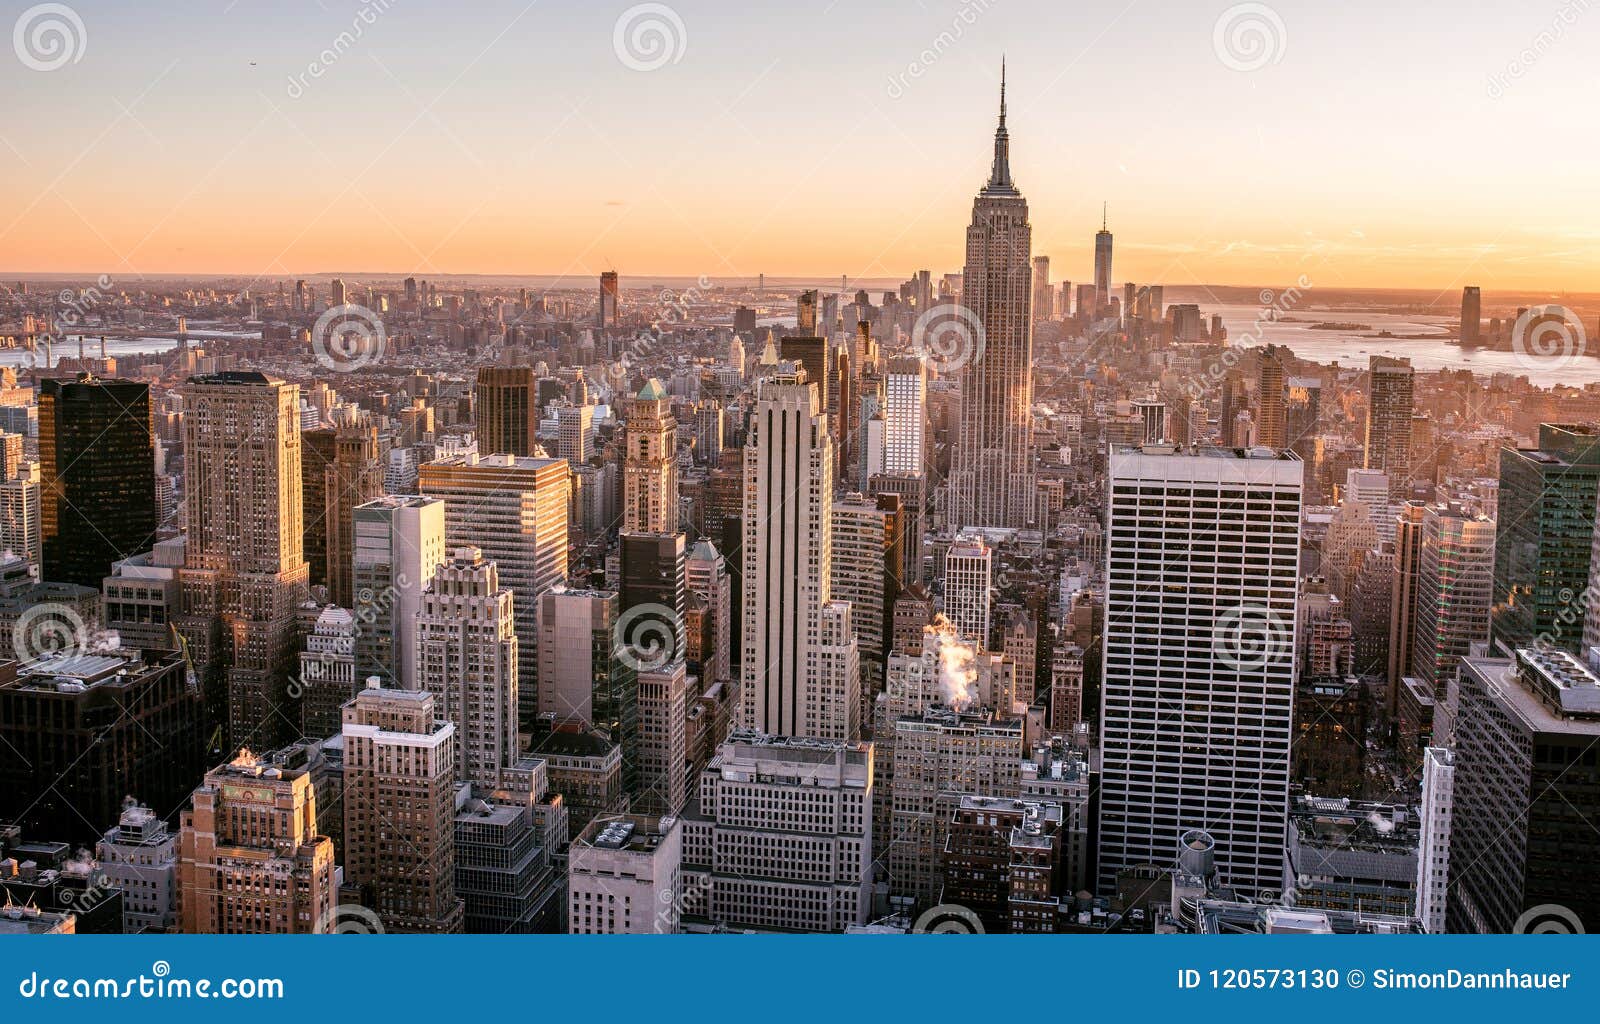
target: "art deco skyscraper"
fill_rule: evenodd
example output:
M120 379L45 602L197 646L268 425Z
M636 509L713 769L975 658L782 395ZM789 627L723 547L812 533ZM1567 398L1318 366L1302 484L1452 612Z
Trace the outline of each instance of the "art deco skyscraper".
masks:
M298 386L257 372L227 372L191 377L185 390L186 518L185 566L180 572L182 607L177 625L198 674L206 686L213 714L228 724L229 745L275 745L296 728L292 717L284 712L285 690L295 659L295 611L307 592L308 570L302 548L301 447Z
M98 588L114 562L149 549L158 523L155 482L155 457L148 383L123 380L100 380L84 375L76 381L47 378L40 382L39 409L40 504L44 579Z
M181 818L178 870L180 929L185 934L308 934L326 929L338 907L334 842L318 832L316 795L309 769L269 767L245 749L234 761L207 773Z
M858 703L860 686L822 669L822 616L831 599L833 443L815 386L806 382L805 371L784 363L764 384L755 407L745 449L744 553L744 607L742 724L769 734L853 740L837 728L840 721L859 723Z
M519 645L511 591L502 587L496 565L484 560L478 548L460 547L436 571L422 598L416 622L416 669L418 689L434 694L438 716L455 724L457 741L456 772L458 780L492 790L502 787L504 770L512 764L517 752Z
M961 370L961 417L948 490L948 521L957 526L1025 527L1033 517L1034 483L1031 409L1032 382L1031 237L1027 203L1011 179L1003 71L999 123L995 136L992 175L975 199L971 224L967 230L962 302L981 327L982 351L976 340L956 357L969 356Z
M1100 883L1108 887L1126 866L1170 862L1182 833L1204 828L1217 839L1217 864L1228 883L1241 889L1281 886L1289 786L1303 466L1291 456L1242 457L1218 448L1174 453L1168 448L1116 452L1110 457L1102 722L1103 775L1100 827Z
M652 378L636 395L627 414L624 461L624 505L622 529L627 532L670 533L677 531L678 519L676 422L670 410L670 399L658 381Z

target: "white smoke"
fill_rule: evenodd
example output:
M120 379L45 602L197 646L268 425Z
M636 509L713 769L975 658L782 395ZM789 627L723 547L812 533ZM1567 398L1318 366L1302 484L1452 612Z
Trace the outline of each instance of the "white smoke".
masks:
M978 677L974 648L958 639L953 627L947 629L939 628L934 634L937 638L937 652L939 664L939 683L944 704L956 711L964 710L976 701L975 689ZM935 627L949 624L942 615L935 622Z

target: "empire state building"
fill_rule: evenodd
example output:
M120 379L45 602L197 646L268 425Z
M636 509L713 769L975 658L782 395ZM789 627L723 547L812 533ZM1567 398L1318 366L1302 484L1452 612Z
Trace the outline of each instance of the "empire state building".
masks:
M982 328L982 345L961 370L961 411L959 433L947 492L950 523L956 526L1024 528L1033 522L1035 498L1031 410L1031 232L1026 201L1011 179L1005 100L1004 66L991 177L975 198L971 223L967 230L962 302Z

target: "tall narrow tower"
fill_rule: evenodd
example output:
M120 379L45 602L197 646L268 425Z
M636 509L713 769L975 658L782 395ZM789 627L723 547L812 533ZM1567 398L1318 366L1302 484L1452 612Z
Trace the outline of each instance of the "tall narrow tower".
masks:
M1094 249L1095 256L1094 275L1095 302L1096 310L1110 302L1111 294L1113 237L1107 226L1107 208L1103 203L1102 228L1096 233Z
M1034 500L1031 406L1032 327L1030 318L1031 264L1031 232L1026 201L1011 179L1003 67L999 119L995 137L991 177L975 199L972 220L968 228L962 301L981 328L981 345L975 339L961 372L961 420L954 465L949 483L949 520L956 526L1023 527L1031 520Z
M676 421L671 412L669 398L659 382L652 377L635 397L626 418L626 446L623 460L624 480L623 531L669 533L676 531L678 522Z

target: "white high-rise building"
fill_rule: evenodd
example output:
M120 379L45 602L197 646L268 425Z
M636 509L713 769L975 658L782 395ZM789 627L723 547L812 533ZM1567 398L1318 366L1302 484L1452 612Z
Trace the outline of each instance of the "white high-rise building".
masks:
M170 831L165 821L148 807L130 801L121 813L118 825L107 831L96 846L95 856L100 872L112 885L123 890L123 932L130 935L145 932L163 933L175 929L177 922L177 834Z
M979 651L989 647L990 615L990 592L992 584L993 551L980 536L958 537L947 550L945 560L944 614L956 627L961 638L972 643Z
M700 775L698 797L684 821L683 880L685 931L717 927L779 931L838 932L868 922L871 911L872 851L873 753L872 744L772 737L740 730L720 745L710 767Z
M38 571L42 560L41 502L39 462L23 462L14 477L0 481L0 551L10 551Z
M376 674L387 688L418 689L414 667L415 623L424 590L445 558L445 504L440 500L415 496L388 495L357 506L353 511L353 575L355 602L357 668L361 679Z
M570 934L676 934L684 898L680 877L683 848L683 827L677 818L630 815L607 815L594 819L571 844L568 856L568 928Z
M1416 916L1431 935L1445 932L1449 877L1449 855L1452 823L1455 753L1449 748L1427 747L1423 753L1416 901Z
M973 215L966 234L966 257L961 300L966 312L959 317L967 321L922 344L930 351L945 351L939 342L953 336L960 341L960 350L950 363L960 363L962 401L958 436L947 492L949 521L958 526L1026 527L1034 518L1034 460L1032 420L1031 230L1027 203L1011 178L1003 70L999 119L991 177L974 200Z
M1225 882L1241 889L1281 886L1288 803L1303 465L1290 452L1149 446L1115 453L1110 457L1101 749L1103 760L1100 824L1100 887L1106 891L1125 866L1170 863L1183 832L1201 828L1216 838L1216 862Z
M593 425L594 405L563 405L557 409L558 430L558 457L566 460L573 468L585 464L592 453L593 441Z
M854 691L834 671L824 671L821 639L825 607L831 599L833 442L815 386L806 383L804 370L784 362L764 384L756 404L745 449L744 498L744 608L742 725L772 735L855 739L841 733L840 724L849 721L849 712L835 705L841 701L859 702L859 677Z
M898 357L888 361L884 389L884 448L881 468L870 471L915 474L925 473L926 468L926 404L927 382L926 366L922 360L909 357Z
M458 750L455 760L458 780L491 790L504 787L504 770L512 765L518 750L518 681L519 647L511 591L501 586L496 564L485 560L477 548L460 547L437 569L422 598L416 625L416 669L418 688L434 695L438 717L455 725Z

